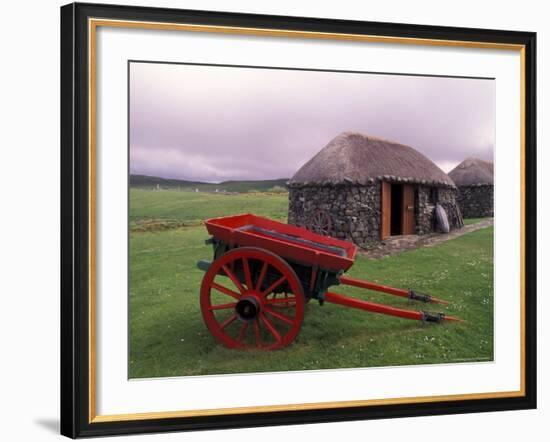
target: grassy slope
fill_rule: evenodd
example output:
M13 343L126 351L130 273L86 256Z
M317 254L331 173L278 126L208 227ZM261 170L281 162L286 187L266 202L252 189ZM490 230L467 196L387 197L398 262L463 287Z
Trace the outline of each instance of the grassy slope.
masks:
M490 360L493 356L493 293L492 228L487 228L439 245L403 253L392 257L374 261L359 257L349 274L355 277L370 279L401 287L411 287L450 300L452 304L443 310L468 320L467 324L422 325L416 322L363 312L328 304L321 307L315 302L308 303L305 321L297 341L286 349L274 352L240 352L228 350L215 342L203 324L199 307L199 288L203 273L194 266L197 260L211 257L211 249L203 243L207 235L202 225L193 226L159 232L132 233L130 239L130 377L145 377L352 367L362 367L451 362L465 360ZM134 221L143 216L172 217L189 223L206 217L249 211L280 219L286 217L286 196L270 196L252 195L224 196L169 192L150 192L131 190L131 217ZM410 305L402 299L349 288L340 287L338 291L406 308L427 308L420 304Z

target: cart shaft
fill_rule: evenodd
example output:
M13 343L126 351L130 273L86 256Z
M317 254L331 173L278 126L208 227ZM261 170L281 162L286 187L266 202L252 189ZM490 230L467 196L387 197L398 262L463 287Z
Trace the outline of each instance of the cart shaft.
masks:
M443 304L448 304L447 302L429 295L418 293L412 290L407 290L388 286L364 280L361 280L344 276L340 276L339 280L341 284L357 287L401 297L408 298L412 300L419 300L425 302L429 302Z
M420 311L407 310L350 297L332 292L326 292L324 300L327 302L361 310L388 315L414 320L419 320L423 322L442 322L443 320L458 321L462 321L460 319L440 313L432 313Z

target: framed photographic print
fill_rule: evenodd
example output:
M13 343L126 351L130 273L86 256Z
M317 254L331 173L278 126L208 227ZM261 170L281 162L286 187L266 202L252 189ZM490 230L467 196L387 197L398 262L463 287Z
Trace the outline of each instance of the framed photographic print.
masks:
M535 408L536 404L535 33L89 4L72 4L61 7L61 242L61 434L72 437L320 422Z

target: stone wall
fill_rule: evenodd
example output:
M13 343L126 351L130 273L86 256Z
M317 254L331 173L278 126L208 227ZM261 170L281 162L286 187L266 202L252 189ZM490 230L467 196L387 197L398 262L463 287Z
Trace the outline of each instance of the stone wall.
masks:
M442 205L446 212L451 230L463 227L463 217L461 213L460 207L457 202L457 198L458 190L455 188L439 188L439 197L438 202Z
M416 194L415 214L416 216L416 233L420 235L432 232L436 230L435 219L435 207L436 203L441 204L446 211L451 229L461 228L463 224L461 220L460 209L456 201L457 190L452 188L438 187L434 195L432 191L433 188L426 186L418 186Z
M457 198L457 201L460 207L464 218L489 217L494 217L494 211L493 201L494 195L494 189L493 185L478 185L474 186L463 186L459 187Z
M317 209L328 213L331 223L330 236L350 241L362 246L379 241L380 233L380 185L378 181L367 185L335 185L313 186L290 186L289 191L289 206L288 223L308 227L310 227L310 219Z
M415 226L416 234L420 235L430 233L433 229L433 216L435 205L430 202L430 188L426 186L418 186L415 192Z
M319 210L329 215L331 226L328 235L353 242L361 246L367 247L380 242L381 202L381 182L377 180L367 185L334 185L312 186L289 186L289 204L288 223L311 228L312 215ZM415 185L415 224L416 234L420 235L430 233L435 230L434 210L436 201L443 205L448 215L451 228L461 227L456 217L456 189L441 187L437 188L437 192L433 192L432 187L425 185Z
M438 187L438 202L443 203L441 202L446 202L455 203L456 199L456 189L452 188L444 188L440 187L439 189Z

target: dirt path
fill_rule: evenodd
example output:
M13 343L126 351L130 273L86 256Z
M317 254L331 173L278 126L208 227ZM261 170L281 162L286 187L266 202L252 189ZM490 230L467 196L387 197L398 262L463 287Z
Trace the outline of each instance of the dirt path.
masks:
M459 237L465 234L470 233L483 228L489 227L493 225L493 218L478 222L478 223L467 225L460 229L452 231L446 234L435 233L424 235L407 235L394 237L385 240L379 245L368 249L363 249L359 252L361 256L365 256L372 259L378 259L397 254L408 250L412 250L421 247L428 247Z

